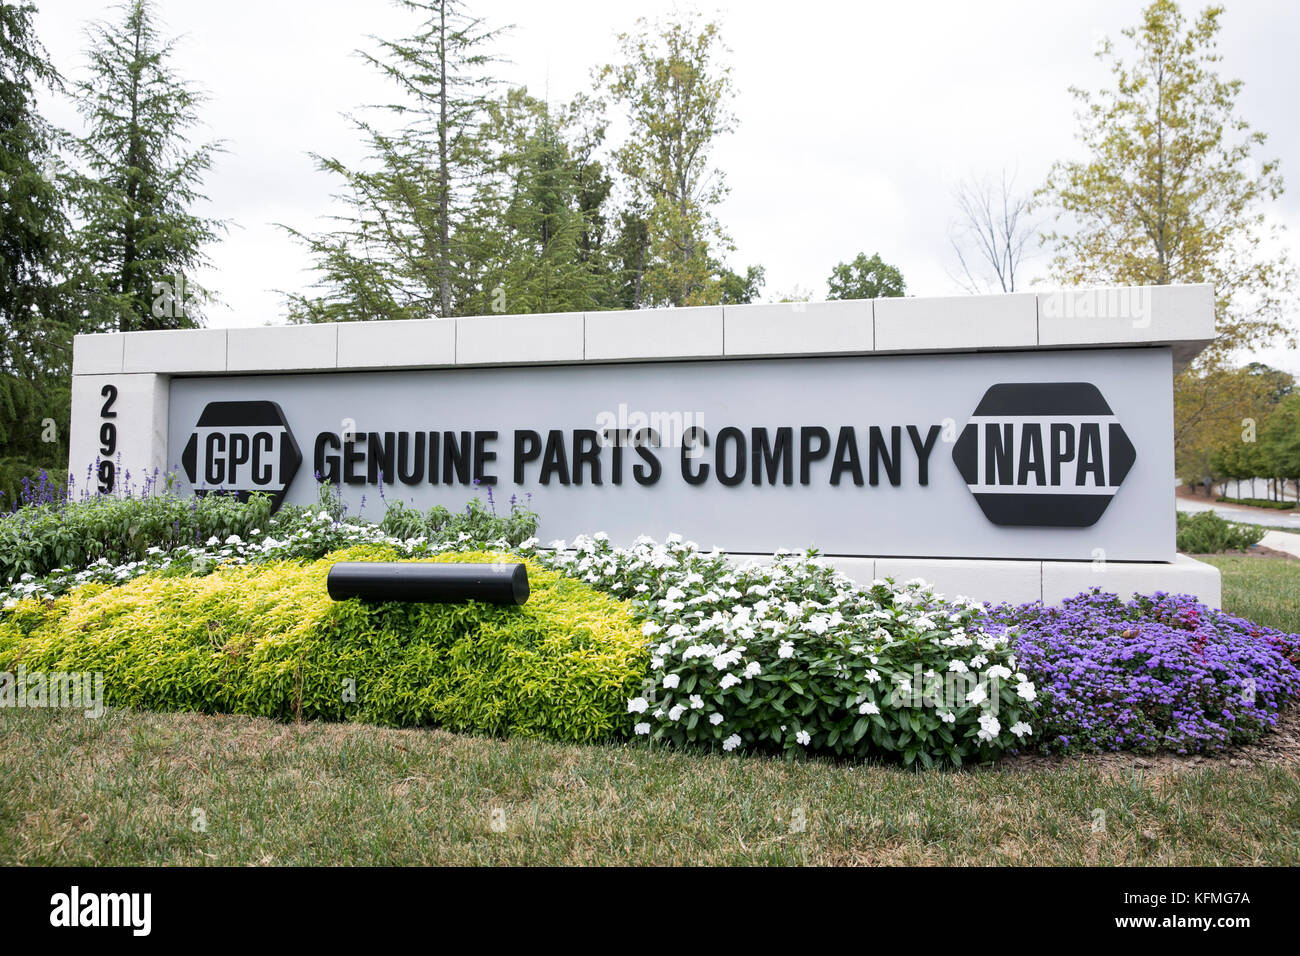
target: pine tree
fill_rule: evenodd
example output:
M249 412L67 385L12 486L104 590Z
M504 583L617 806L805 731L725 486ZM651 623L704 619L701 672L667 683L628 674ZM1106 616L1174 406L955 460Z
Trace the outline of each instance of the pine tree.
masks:
M400 92L393 102L370 108L376 119L354 119L355 128L370 146L367 168L351 168L336 158L315 155L318 167L337 176L343 183L342 199L349 211L334 218L334 229L312 235L286 226L288 232L304 244L316 264L318 296L288 295L291 322L445 317L457 314L466 306L456 297L465 251L458 244L473 235L479 217L475 202L482 177L490 173L490 159L478 132L490 104L493 81L486 71L495 58L486 51L500 30L486 28L482 19L466 15L457 0L397 0L398 5L420 19L413 35L396 40L375 39L379 52L361 55ZM396 120L397 129L385 129L380 119Z
M77 141L75 151L84 166L73 193L83 226L78 231L78 256L90 274L91 320L95 326L123 331L186 327L202 324L201 305L212 296L195 282L191 274L208 262L204 249L224 231L224 223L196 214L194 205L206 198L200 191L203 178L221 147L218 142L192 146L189 139L204 97L171 68L175 42L160 37L152 0L129 0L120 9L119 21L95 23L90 29L89 76L77 84L78 102L89 132Z
M57 471L66 460L70 346L76 316L67 306L65 284L67 218L59 195L56 132L37 112L35 99L38 88L59 89L63 83L35 35L32 20L35 9L30 3L1 3L0 8L0 495L0 505L14 502L17 480L45 466Z

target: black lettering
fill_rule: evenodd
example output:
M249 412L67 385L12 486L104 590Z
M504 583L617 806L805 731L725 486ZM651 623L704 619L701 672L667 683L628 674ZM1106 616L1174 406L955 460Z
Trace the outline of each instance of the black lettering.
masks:
M726 486L734 486L743 482L745 478L747 451L746 437L740 429L733 427L725 427L719 431L716 442L715 465L717 480ZM734 470L727 471L729 445L735 445L734 460Z
M387 432L382 435L376 432L369 432L367 438L368 447L367 476L370 484L385 483L392 483L395 471L396 438L394 432Z
M754 428L751 433L752 445L752 459L751 472L752 484L761 485L765 473L768 484L776 485L778 466L781 473L781 483L786 486L793 485L793 429L787 426L776 428L775 443L769 443L768 431L764 428Z
M632 473L635 480L638 484L645 486L652 485L658 482L662 473L662 466L658 458L651 449L657 446L657 441L652 445L649 440L652 430L648 429L641 429L636 434L634 444L635 452L643 461L633 466Z
M800 482L803 486L811 483L811 466L813 462L827 457L830 451L830 437L829 432L826 428L819 426L808 426L800 428ZM814 438L818 442L814 448Z
M590 471L592 485L602 485L599 436L595 430L585 429L578 429L573 431L573 483L581 486L584 482L584 467Z
M419 484L423 480L425 468L425 456L426 436L424 432L410 433L404 431L398 434L397 457L397 478L402 484L411 485Z
M474 461L473 470L474 477L479 483L487 485L496 485L497 476L486 474L485 467L497 459L497 453L486 449L487 442L495 442L498 437L497 431L475 431L473 441L473 457Z
M338 454L327 454L327 449L337 453L340 448L340 440L336 434L329 432L322 432L317 435L314 448L313 467L314 473L318 475L321 481L337 485L340 481L339 471L340 467L340 458Z
M531 430L516 430L514 434L514 456L513 479L515 484L523 484L525 480L525 467L526 463L537 460L541 455L542 447L541 438L538 432Z
M890 485L895 486L901 485L901 426L890 426L890 436L889 451L886 453L883 433L878 426L871 426L869 433L870 456L869 467L869 483L875 487L879 481L879 468L883 463Z
M463 485L470 484L472 444L470 431L461 431L458 436L456 432L446 431L443 440L443 483L448 484L459 483Z
M213 432L208 435L205 445L205 468L204 481L208 485L221 487L225 480L225 467L224 454L226 446L225 436L219 433Z
M559 430L549 430L542 462L539 480L541 484L548 485L553 475L557 476L560 484L566 486L570 485L571 481L565 445L564 433Z
M693 426L683 432L682 448L680 462L681 472L684 480L693 485L698 485L703 483L707 480L710 468L707 463L701 461L698 470L691 471L691 462L695 457L703 458L702 449L709 447L709 436L706 430L698 426Z
M366 477L360 470L358 466L364 463L365 453L361 448L362 440L355 435L344 441L343 460L343 482L352 485L361 485L366 483Z
M922 486L928 485L928 459L942 430L940 425L932 425L928 431L924 442L920 439L919 429L913 425L908 425L907 429L917 457L918 477L918 484Z
M863 475L858 453L855 430L852 426L844 426L840 428L831 472L830 483L835 486L839 485L844 471L849 469L855 486L863 486ZM873 483L875 485L875 466L873 461L872 467Z

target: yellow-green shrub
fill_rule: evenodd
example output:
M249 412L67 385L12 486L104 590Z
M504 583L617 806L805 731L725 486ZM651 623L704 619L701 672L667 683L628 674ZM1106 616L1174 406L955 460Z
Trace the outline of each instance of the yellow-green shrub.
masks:
M582 741L627 733L627 699L646 673L647 652L628 605L527 560L531 597L525 606L333 602L326 593L326 574L336 560L395 560L393 551L364 545L309 563L284 562L223 568L205 577L149 575L115 588L83 587L46 605L27 600L0 618L0 670L103 671L108 704L163 710L192 710L292 718L354 719L390 725L436 725L452 729ZM456 552L429 561L518 560L501 554ZM355 686L355 703L345 692Z

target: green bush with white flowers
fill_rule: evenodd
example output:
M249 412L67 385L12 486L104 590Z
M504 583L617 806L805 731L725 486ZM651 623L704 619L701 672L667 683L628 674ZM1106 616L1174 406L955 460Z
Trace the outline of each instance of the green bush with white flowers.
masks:
M1035 686L1018 668L1006 636L983 634L973 625L982 605L972 601L943 602L918 580L899 587L882 580L862 589L812 553L776 555L773 560L736 566L718 553L706 554L674 535L663 545L642 538L632 549L613 548L604 535L578 538L567 551L559 541L544 561L596 587L631 601L651 643L651 669L642 691L627 702L634 735L665 744L792 753L819 752L854 758L894 756L909 764L987 762L1030 739Z

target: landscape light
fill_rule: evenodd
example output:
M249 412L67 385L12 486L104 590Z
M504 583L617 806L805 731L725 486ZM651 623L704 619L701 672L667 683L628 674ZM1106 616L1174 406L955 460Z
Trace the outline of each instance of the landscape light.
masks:
M327 589L330 597L337 601L355 598L372 601L396 601L434 603L461 603L472 601L501 604L523 605L530 595L526 566L522 563L443 563L412 561L408 562L338 562L330 568L327 578Z

